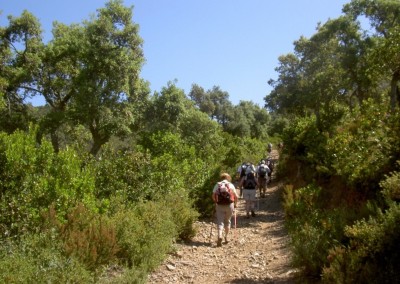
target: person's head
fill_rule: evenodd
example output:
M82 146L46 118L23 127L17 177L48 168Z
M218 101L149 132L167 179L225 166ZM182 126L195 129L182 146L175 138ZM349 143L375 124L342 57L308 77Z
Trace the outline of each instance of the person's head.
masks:
M261 160L260 164L261 162L261 164L265 164L265 160Z
M226 180L230 182L232 181L230 180L232 180L230 175L227 173L223 173L220 175L220 179L222 180Z

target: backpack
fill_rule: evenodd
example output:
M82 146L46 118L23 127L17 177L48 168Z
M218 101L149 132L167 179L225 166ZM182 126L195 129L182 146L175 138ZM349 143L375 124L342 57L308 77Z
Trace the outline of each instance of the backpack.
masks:
M266 176L268 172L267 167L263 164L264 165L260 165L258 172L258 173L260 177L264 177Z
M271 174L273 170L274 168L274 164L272 160L271 159L267 159L267 166L269 167Z
M246 176L243 184L243 188L246 189L255 189L257 184L255 178L254 172L249 172Z
M224 205L228 205L234 202L234 196L233 192L229 187L227 183L223 182L219 182L218 185L218 189L216 190L217 198L217 204Z
M241 170L240 177L244 177L246 174L247 165L245 164L244 164L241 166Z

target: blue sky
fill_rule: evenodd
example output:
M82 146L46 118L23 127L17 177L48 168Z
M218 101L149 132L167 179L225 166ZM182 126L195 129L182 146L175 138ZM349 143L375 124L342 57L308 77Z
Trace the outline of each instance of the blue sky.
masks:
M272 90L267 81L278 77L274 69L278 66L278 56L293 52L293 42L303 36L309 37L315 33L317 24L340 16L343 5L351 0L338 0L124 0L124 6L134 6L133 21L140 25L140 35L144 41L143 49L146 62L142 70L142 78L149 81L152 92L159 91L170 81L177 80L177 86L188 94L194 82L206 90L216 86L229 93L229 98L233 104L237 104L242 100L251 101L264 107L264 97ZM51 29L54 20L65 24L80 23L96 13L96 9L104 7L106 0L0 0L0 26L8 25L7 15L19 16L25 8L38 18L43 27L46 42L52 38ZM40 100L33 103L40 104Z

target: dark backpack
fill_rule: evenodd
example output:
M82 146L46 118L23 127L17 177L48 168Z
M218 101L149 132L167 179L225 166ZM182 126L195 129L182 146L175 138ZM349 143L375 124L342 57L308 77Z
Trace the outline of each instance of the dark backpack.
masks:
M254 172L249 172L246 176L243 184L243 188L246 189L255 189L257 184L255 178Z
M260 165L258 173L260 177L265 177L267 175L268 171L266 166L264 165Z
M224 205L228 205L234 202L234 196L233 192L225 182L219 182L218 184L218 188L216 192L217 196L217 204Z
M268 159L267 162L267 166L269 167L270 171L271 174L274 168L274 164L272 160L270 159Z

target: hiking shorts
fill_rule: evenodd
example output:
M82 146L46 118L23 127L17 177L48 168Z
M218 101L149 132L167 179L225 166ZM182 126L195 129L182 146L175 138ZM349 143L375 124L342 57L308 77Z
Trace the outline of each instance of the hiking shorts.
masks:
M243 196L244 200L249 201L256 201L256 189L243 189Z
M233 214L234 210L234 203L229 204L231 205L216 205L216 213L218 229L220 230L223 228L230 228L231 226L231 218Z

